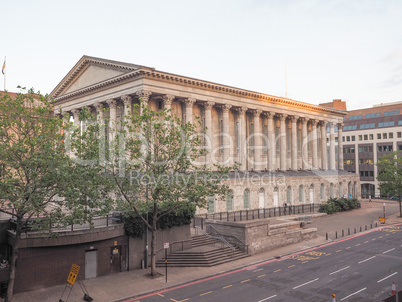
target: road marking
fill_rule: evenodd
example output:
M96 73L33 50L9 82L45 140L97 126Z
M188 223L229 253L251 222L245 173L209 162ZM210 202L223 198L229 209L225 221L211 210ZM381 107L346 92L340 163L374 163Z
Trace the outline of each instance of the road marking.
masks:
M250 281L250 279L245 280L241 281L241 283L244 283Z
M340 269L329 274L330 275L332 275L346 269L350 268L350 266L347 266L347 267Z
M397 274L399 272L396 272L392 274L376 282L379 283Z
M335 252L337 253L342 251L343 250L339 250L337 251Z
M257 302L262 302L268 300L277 296L278 295L275 295L271 296L267 298L263 299Z
M391 249L386 251L381 254L383 254L387 253L396 249L394 248Z
M342 301L350 297L363 291L367 289L366 287L360 290L345 297L340 300Z
M263 268L261 268L259 269L253 271L256 272L263 270Z
M229 285L224 287L221 289L225 289L233 286L234 285Z
M376 257L377 256L373 256L373 257L368 258L357 263L359 264L367 261L372 259Z
M207 292L199 295L201 296L206 295L212 293L212 291Z
M309 284L318 280L320 279L318 278L316 278L316 279L309 281L303 284L299 285L295 287L292 288L295 289L296 289L305 285Z
M160 297L164 297L164 295L158 293L157 295L162 296Z
M376 238L373 238L372 241L376 240Z
M381 238L383 238L383 236L378 237Z
M291 268L295 266L296 265L292 265L287 268Z
M370 241L366 241L363 243L368 243Z
M389 236L391 234L386 234L386 236Z
M345 249L350 249L352 247L348 247Z
M330 254L332 253L328 253L328 254L325 255L327 256L332 255Z
M274 273L281 271L281 269L277 269L279 270L274 271Z
M309 261L305 261L303 262L301 263L303 264L308 262Z
M264 274L257 277L258 278L262 277L267 275L266 274Z
M360 246L362 244L357 244L354 246Z

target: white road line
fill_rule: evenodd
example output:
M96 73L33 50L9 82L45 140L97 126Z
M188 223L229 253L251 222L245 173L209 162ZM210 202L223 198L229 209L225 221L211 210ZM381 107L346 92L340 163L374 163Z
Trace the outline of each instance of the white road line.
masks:
M275 295L271 296L267 298L263 299L257 302L262 302L268 300L277 296L278 295Z
M261 268L259 269L253 271L256 272L263 270L263 268Z
M391 251L395 250L395 248L388 250L382 253L383 254L387 253Z
M297 286L292 289L296 289L303 286L316 281L320 279L318 278L315 279L310 281L303 284Z
M341 301L342 301L350 297L363 291L367 289L366 287L360 290L345 297L340 300Z
M368 258L357 263L359 264L367 261L372 259L376 257L377 256L373 256L373 257Z
M399 272L396 272L392 274L376 282L378 283L383 281L397 274Z
M350 266L347 266L347 267L340 269L329 274L330 275L332 275L337 273L343 270L350 268Z

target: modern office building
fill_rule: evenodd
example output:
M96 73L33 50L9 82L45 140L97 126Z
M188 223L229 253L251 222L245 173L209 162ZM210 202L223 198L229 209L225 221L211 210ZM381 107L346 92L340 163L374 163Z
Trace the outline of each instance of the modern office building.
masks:
M344 170L360 175L361 193L363 197L380 197L381 193L377 182L378 169L376 165L378 159L385 154L389 154L397 150L402 151L402 102L375 105L371 108L368 108L349 111L343 122L343 133L342 137Z

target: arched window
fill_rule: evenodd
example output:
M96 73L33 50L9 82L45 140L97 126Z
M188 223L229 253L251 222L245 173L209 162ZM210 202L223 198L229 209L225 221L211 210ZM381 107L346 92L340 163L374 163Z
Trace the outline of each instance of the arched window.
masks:
M208 196L208 213L214 213L215 211L215 197L213 196Z
M330 195L330 198L333 198L333 183L331 183L330 186L330 193L329 191Z
M262 188L260 188L259 193L259 208L264 208L265 206L265 190Z
M339 184L339 197L342 198L343 196L343 184L341 181Z
M244 209L248 209L249 207L250 191L247 189L244 190L243 199L243 205Z
M303 185L300 185L299 188L299 201L300 203L304 203L304 194Z
M231 190L230 189L226 197L226 205L227 211L232 211L233 209L233 191Z
M309 195L310 203L314 203L315 196L314 195L314 186L315 185L311 184L309 190Z
M321 183L320 188L320 199L323 200L324 198L324 185L325 184Z
M291 186L288 186L287 189L286 193L287 195L287 204L291 204L292 200L291 191Z
M275 187L274 190L274 207L279 207L279 191L277 187Z

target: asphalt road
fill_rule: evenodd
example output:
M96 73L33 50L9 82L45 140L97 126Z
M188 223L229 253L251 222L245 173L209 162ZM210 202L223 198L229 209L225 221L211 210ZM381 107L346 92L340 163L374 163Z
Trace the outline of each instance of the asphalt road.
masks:
M235 271L194 282L128 301L154 302L171 301L175 302L216 301L222 302L227 301L255 302L306 301L316 302L323 301L332 301L331 294L336 294L336 301L380 301L388 296L393 280L402 290L402 224L395 226L387 226L330 243L323 246L296 254L254 265Z

